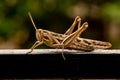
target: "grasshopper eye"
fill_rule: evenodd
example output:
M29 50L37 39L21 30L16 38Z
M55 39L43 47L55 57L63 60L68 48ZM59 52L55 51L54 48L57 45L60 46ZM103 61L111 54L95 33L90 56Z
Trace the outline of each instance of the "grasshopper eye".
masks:
M52 41L52 38L51 38L49 33L45 33L45 31L43 35L43 40L48 41Z
M44 36L44 39L48 40L50 39L46 36Z
M46 34L45 34L43 39L46 41L51 41L51 38Z

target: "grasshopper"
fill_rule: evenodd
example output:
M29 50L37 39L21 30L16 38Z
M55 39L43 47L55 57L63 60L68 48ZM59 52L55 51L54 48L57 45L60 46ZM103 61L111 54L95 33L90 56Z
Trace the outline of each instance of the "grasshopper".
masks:
M44 43L45 44L50 47L56 48L59 49L73 49L85 51L91 51L95 49L106 49L111 47L112 46L111 43L102 41L94 40L90 39L80 38L81 33L85 31L85 30L88 26L88 23L86 22L81 25L81 18L78 16L75 18L73 23L69 29L63 34L56 33L51 31L41 29L37 29L37 28L30 13L29 11L28 14L33 25L36 31L36 38L37 40L31 48L31 51L27 52L30 53L34 50L33 49L40 45ZM74 33L73 31L75 27L78 23L78 28ZM63 51L62 53L62 56L65 60L64 54L63 56Z

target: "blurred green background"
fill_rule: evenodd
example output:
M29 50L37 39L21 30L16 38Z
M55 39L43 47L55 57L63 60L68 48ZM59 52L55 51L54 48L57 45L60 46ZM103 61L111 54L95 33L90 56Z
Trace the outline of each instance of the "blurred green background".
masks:
M63 33L70 27L76 16L80 16L82 19L82 23L86 21L89 23L89 27L81 36L81 37L94 39L99 40L108 41L112 43L112 48L116 48L116 49L120 48L120 1L118 0L63 0L65 1L59 0L0 0L0 49L14 49L12 48L23 49L30 48L34 43L36 40L35 34L35 30L28 16L28 12L31 12L32 15L35 23L38 29L39 28L44 29L52 31L59 33ZM39 48L48 48L47 46L43 45L41 46L37 47Z

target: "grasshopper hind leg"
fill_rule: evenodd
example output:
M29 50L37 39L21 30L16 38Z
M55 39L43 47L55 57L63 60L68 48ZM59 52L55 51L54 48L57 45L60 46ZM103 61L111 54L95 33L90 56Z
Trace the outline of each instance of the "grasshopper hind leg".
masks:
M74 29L78 22L78 28L80 28L81 20L81 19L78 15L74 20L73 24L71 26L65 33L65 35L69 35L72 34L72 33Z

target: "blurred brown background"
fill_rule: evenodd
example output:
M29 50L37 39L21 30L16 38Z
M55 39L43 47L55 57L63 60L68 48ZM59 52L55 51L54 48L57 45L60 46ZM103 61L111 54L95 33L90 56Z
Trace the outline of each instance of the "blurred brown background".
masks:
M63 33L69 28L73 21L76 16L80 16L82 19L82 23L86 21L89 23L89 27L81 36L81 37L94 39L99 40L107 41L111 42L113 46L112 48L116 48L116 49L120 48L120 1L118 0L63 0L65 1L59 0L0 0L0 48L3 49L11 49L15 48L24 49L29 48L33 45L36 40L35 35L35 30L28 16L28 12L31 12L32 15L37 28L45 29L56 32L61 33ZM47 46L43 45L41 46L37 47L39 48L48 48Z

